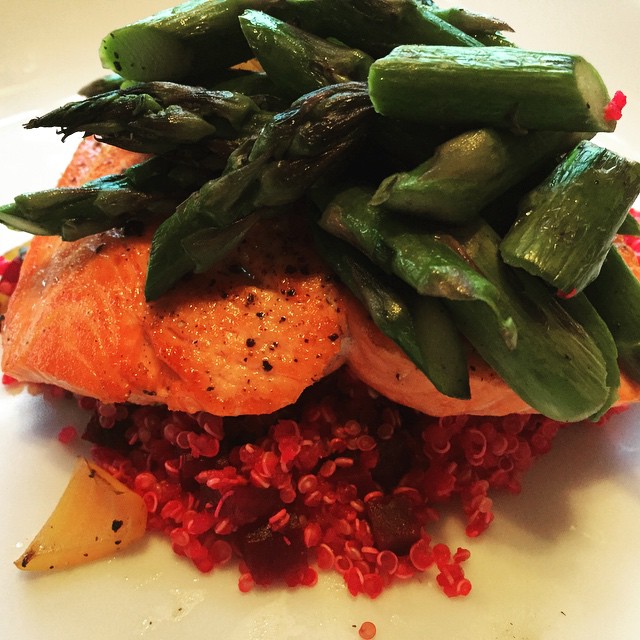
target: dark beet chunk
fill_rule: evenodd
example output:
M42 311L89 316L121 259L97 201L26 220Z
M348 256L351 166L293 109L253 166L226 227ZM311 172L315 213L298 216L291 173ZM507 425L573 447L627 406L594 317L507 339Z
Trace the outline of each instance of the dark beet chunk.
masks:
M292 515L290 521L282 530L274 531L268 524L253 528L246 528L238 533L238 545L255 583L259 585L267 585L280 580L286 580L290 576L303 571L308 568L307 553L303 538L303 529L296 517Z
M417 444L411 442L403 430L395 433L391 439L387 440L380 440L377 445L380 454L378 463L371 473L374 481L378 483L384 491L390 491L399 484L400 480L411 469L413 458L413 452Z
M380 550L390 550L399 555L408 553L412 544L420 538L420 524L415 515L411 502L406 496L394 495L372 500L367 503L367 511L376 546Z
M273 488L263 489L250 485L235 488L230 496L225 499L220 511L220 518L228 518L237 526L243 526L265 518L276 510L279 504L279 492Z
M357 491L357 495L362 498L368 493L379 489L372 477L371 472L360 464L356 463L349 467L338 468L332 476L332 481L337 484L340 483L351 484L355 486Z

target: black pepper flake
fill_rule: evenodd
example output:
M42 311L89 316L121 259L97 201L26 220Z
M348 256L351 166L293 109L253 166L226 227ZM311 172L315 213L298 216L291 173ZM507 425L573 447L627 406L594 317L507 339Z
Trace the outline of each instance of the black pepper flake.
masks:
M112 522L111 528L113 532L117 532L122 526L123 525L123 521L114 519Z
M206 389L207 392L210 392L214 390L216 388L213 386L208 386Z
M333 333L329 335L328 338L331 342L335 342L338 338L340 336L336 333Z
M116 545L120 545L122 541L121 540L117 540L113 543Z
M116 71L121 72L122 70L122 66L118 60L114 61L114 67Z
M274 368L273 367L267 359L263 359L262 364L263 370L268 372L272 370Z
M254 339L252 338L248 338L246 341L246 346L250 348L254 347L256 343Z
M156 396L157 394L157 392L156 391L143 389L143 394L149 396Z
M256 316L261 319L264 318L265 314L264 312L258 312L257 311Z
M96 473L97 472L93 469L91 469L89 473L88 477L93 478L95 477Z
M279 320L279 323L282 323L286 321L286 317L285 316L281 316Z

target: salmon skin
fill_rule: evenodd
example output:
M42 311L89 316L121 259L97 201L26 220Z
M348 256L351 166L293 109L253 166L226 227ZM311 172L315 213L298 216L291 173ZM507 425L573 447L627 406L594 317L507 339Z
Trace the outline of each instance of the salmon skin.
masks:
M311 247L303 221L292 217L260 223L238 248L212 271L189 278L158 301L146 303L143 292L152 228L140 237L126 237L112 230L68 244L54 237L34 237L6 315L3 331L3 371L21 381L52 383L105 402L164 403L171 409L193 413L202 410L218 415L265 414L294 402L307 386L344 364L373 389L399 403L434 416L461 415L503 415L534 412L476 353L469 353L471 400L457 400L441 394L390 339L380 333L359 303L339 285ZM87 140L82 142L60 184L75 186L104 174L118 172L145 157ZM619 405L639 399L640 385L622 375ZM622 251L637 276L640 272L635 254Z
M34 237L25 260L20 279L7 310L3 332L3 371L21 381L52 383L105 402L164 403L172 409L193 412L203 410L219 415L268 413L294 402L305 388L342 364L346 321L343 309L343 290L317 256L310 250L304 222L293 217L258 223L251 234L215 269L184 281L170 294L153 303L145 303L143 292L152 228L140 237L126 237L114 231L97 234L74 242L64 242L56 237ZM77 184L139 161L141 156L108 148L108 158L95 151L97 142L83 142L60 185Z

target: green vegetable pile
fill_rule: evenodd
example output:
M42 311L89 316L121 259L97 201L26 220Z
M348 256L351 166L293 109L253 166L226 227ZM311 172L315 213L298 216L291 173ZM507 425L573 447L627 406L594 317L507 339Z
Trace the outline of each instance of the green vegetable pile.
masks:
M26 127L56 127L65 137L78 131L122 148L154 154L152 158L120 174L95 180L79 188L63 188L22 195L0 209L0 220L9 227L71 240L143 219L160 222L153 238L145 292L148 301L159 298L189 272L204 272L238 244L260 218L297 212L308 217L319 252L370 313L379 328L394 340L443 394L458 398L470 397L465 340L537 411L559 421L601 417L618 397L621 368L640 381L640 285L612 244L617 233L638 234L638 224L627 214L640 189L640 166L590 142L596 132L615 130L611 99L597 71L580 56L519 49L502 34L510 27L496 18L457 9L443 9L426 0L195 0L109 33L100 46L101 61L115 73L84 88L85 98L30 121ZM264 72L230 68L256 57Z

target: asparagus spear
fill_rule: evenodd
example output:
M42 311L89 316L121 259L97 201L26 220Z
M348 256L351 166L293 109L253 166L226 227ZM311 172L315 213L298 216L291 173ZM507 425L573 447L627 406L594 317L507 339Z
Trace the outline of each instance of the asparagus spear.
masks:
M28 232L37 235L59 235L65 240L71 241L87 235L122 226L134 219L147 218L151 215L166 215L173 211L182 198L191 190L199 188L209 177L208 171L175 162L169 158L155 157L132 167L117 175L109 175L89 182L78 188L65 187L20 195L15 198L14 202L0 207L0 222L14 229Z
M631 236L640 237L640 223L637 218L630 213L628 213L625 217L621 225L618 230L618 234Z
M564 293L581 291L596 277L618 230L640 190L640 164L627 160L608 150L583 140L541 185L527 195L521 205L518 217L503 240L500 249L504 262L522 268L544 280Z
M467 222L478 216L485 206L508 189L518 183L548 160L573 147L578 139L577 135L560 132L531 132L526 135L519 135L487 129L481 129L464 133L440 145L433 156L409 172L398 173L388 177L379 186L372 199L372 204L437 221L456 224Z
M471 12L466 9L458 7L448 8L441 8L433 6L430 10L435 15L469 35L475 37L481 34L495 34L500 31L505 31L512 32L513 30L507 23L500 19L488 15Z
M412 121L488 126L519 131L531 129L570 131L614 131L616 122L605 118L605 108L610 101L606 88L597 71L581 57L564 54L536 52L510 47L400 46L385 57L375 61L370 70L369 83L371 98L376 111L386 116Z
M301 28L320 36L337 38L350 46L359 48L375 57L385 55L399 44L442 44L475 47L482 46L479 42L439 17L431 11L429 7L419 0L287 0L286 15L292 17Z
M504 313L501 299L497 289L468 263L456 249L454 241L446 235L429 232L421 232L405 222L389 215L382 210L370 205L372 190L360 187L352 187L339 192L324 210L319 222L320 226L329 232L347 241L360 250L385 271L394 274L412 287L417 293L447 299L480 301L489 307L500 325L505 343L514 349L517 339L517 331L510 317Z
M262 72L254 72L239 70L233 70L236 72L220 82L215 83L212 89L220 91L229 91L243 94L250 97L255 101L268 95L272 100L277 98L280 99L276 86L266 73ZM282 100L281 108L286 108L290 102Z
M32 119L24 126L28 129L42 127L57 127L65 138L73 133L81 131L89 135L97 135L104 142L130 150L151 153L162 153L181 144L191 144L215 135L219 137L234 137L255 131L273 114L261 112L252 99L242 94L225 91L211 91L196 87L166 82L151 82L132 86L127 89L112 91L79 101L69 103L42 116Z
M366 81L369 68L374 59L362 51L320 38L260 11L247 10L240 17L240 26L254 54L269 77L285 95L294 98L324 86L352 80Z
M597 278L586 288L585 293L609 327L617 346L622 368L636 380L640 382L640 325L638 321L640 317L640 283L624 260L615 246L610 249Z
M492 46L513 47L517 46L513 42L501 33L478 33L473 36L483 45L486 46Z
M78 94L87 98L119 89L125 80L119 74L109 74L107 75L92 81L82 87L78 90Z
M283 4L283 0L192 0L111 32L102 41L99 52L102 65L128 79L139 81L168 80L189 80L193 82L213 82L217 75L229 67L249 59L252 55L239 27L238 17L245 9L272 10Z
M488 364L496 371L515 392L537 411L555 420L571 422L588 418L601 412L611 400L607 361L599 346L580 323L573 318L540 280L523 272L517 275L499 259L499 237L485 224L479 221L456 235L466 254L479 270L500 291L501 299L518 328L518 343L516 348L511 350L505 345L494 317L487 306L479 302L444 300L458 327Z
M334 236L315 228L314 233L316 247L345 284L366 308L377 327L397 344L411 360L431 381L440 392L451 397L468 399L470 395L466 354L459 335L441 302L432 297L416 295L402 286L401 282L387 276L379 270L359 252Z
M290 109L275 116L253 141L248 141L230 156L228 167L222 176L207 183L178 207L175 213L158 228L153 238L145 291L148 301L159 297L184 275L196 268L196 262L187 250L199 230L208 229L207 233L219 232L261 207L278 207L295 201L325 172L345 158L366 133L373 113L364 83L341 83L306 94L292 104Z
M374 142L380 149L377 155L382 160L391 160L395 166L391 170L399 170L408 171L415 167L434 154L437 147L460 133L459 129L454 129L447 127L440 127L422 123L410 122L383 117L377 118L372 133L372 138ZM378 165L383 163L377 161Z

